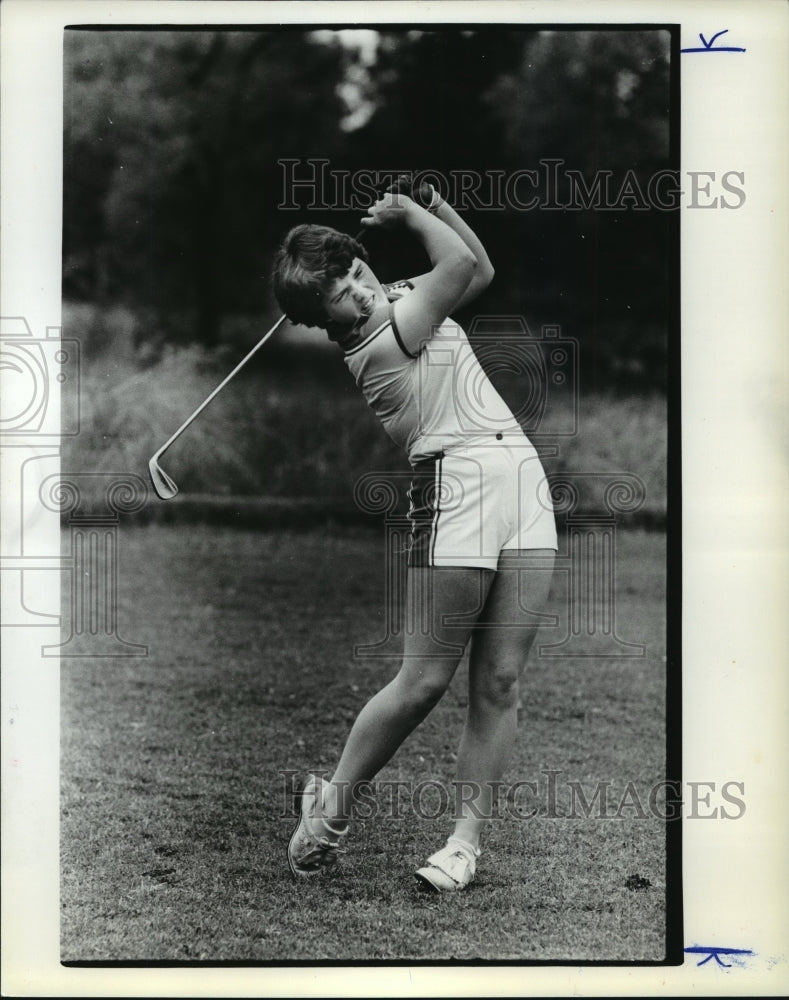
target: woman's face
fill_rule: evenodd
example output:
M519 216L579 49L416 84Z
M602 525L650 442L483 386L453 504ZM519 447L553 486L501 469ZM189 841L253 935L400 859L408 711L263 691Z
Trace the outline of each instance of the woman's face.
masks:
M345 276L336 279L331 287L324 295L323 306L329 320L343 327L351 328L364 324L376 307L386 303L386 295L381 285L368 265L359 258L354 258L351 267Z

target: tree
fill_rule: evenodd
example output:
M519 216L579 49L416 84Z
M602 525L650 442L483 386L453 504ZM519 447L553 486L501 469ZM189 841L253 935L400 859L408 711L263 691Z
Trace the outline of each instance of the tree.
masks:
M342 73L340 47L317 43L303 32L185 31L67 32L64 179L64 292L83 298L119 301L148 310L150 327L168 327L170 334L215 344L221 318L231 302L236 310L259 303L261 263L279 235L271 224L280 197L277 159L284 156L330 155L337 146L344 107L332 84Z

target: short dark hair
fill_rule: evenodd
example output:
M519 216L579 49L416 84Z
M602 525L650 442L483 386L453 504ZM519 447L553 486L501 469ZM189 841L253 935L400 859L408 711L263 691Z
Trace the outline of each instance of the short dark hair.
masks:
M275 296L282 310L291 322L308 326L329 329L330 323L323 308L322 299L336 279L348 273L355 257L367 261L369 256L361 243L346 234L325 226L302 224L290 230L276 253L273 264L273 283Z

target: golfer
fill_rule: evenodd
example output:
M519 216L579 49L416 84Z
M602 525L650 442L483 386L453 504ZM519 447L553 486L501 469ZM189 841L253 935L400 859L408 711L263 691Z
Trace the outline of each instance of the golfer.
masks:
M425 249L432 268L425 274L384 286L368 265L365 248L353 238L326 227L303 225L290 230L275 258L274 287L279 304L291 322L324 328L343 352L346 363L366 399L393 440L405 449L414 471L409 493L411 530L403 659L397 675L360 710L330 782L310 775L303 792L299 821L288 845L288 859L292 874L305 877L335 863L352 814L354 788L374 777L443 696L470 641L468 710L457 756L457 788L464 789L448 841L415 873L423 887L441 891L463 890L474 878L483 830L493 813L496 784L502 777L516 737L519 679L535 637L535 620L547 601L556 547L556 532L539 457L508 407L485 375L462 329L448 316L473 300L490 282L495 271L478 237L429 184L405 195L401 184L376 201L362 221L364 227L407 230Z

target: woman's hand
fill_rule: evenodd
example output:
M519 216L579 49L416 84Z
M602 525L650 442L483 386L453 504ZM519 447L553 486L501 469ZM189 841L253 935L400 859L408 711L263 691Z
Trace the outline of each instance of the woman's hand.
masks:
M398 191L390 192L386 193L368 209L368 215L361 219L362 226L367 227L395 228L399 225L405 225L416 204L404 194Z
M433 185L426 181L420 181L416 185L411 175L401 174L386 190L390 192L406 194L417 204L427 209L434 203L437 197Z

